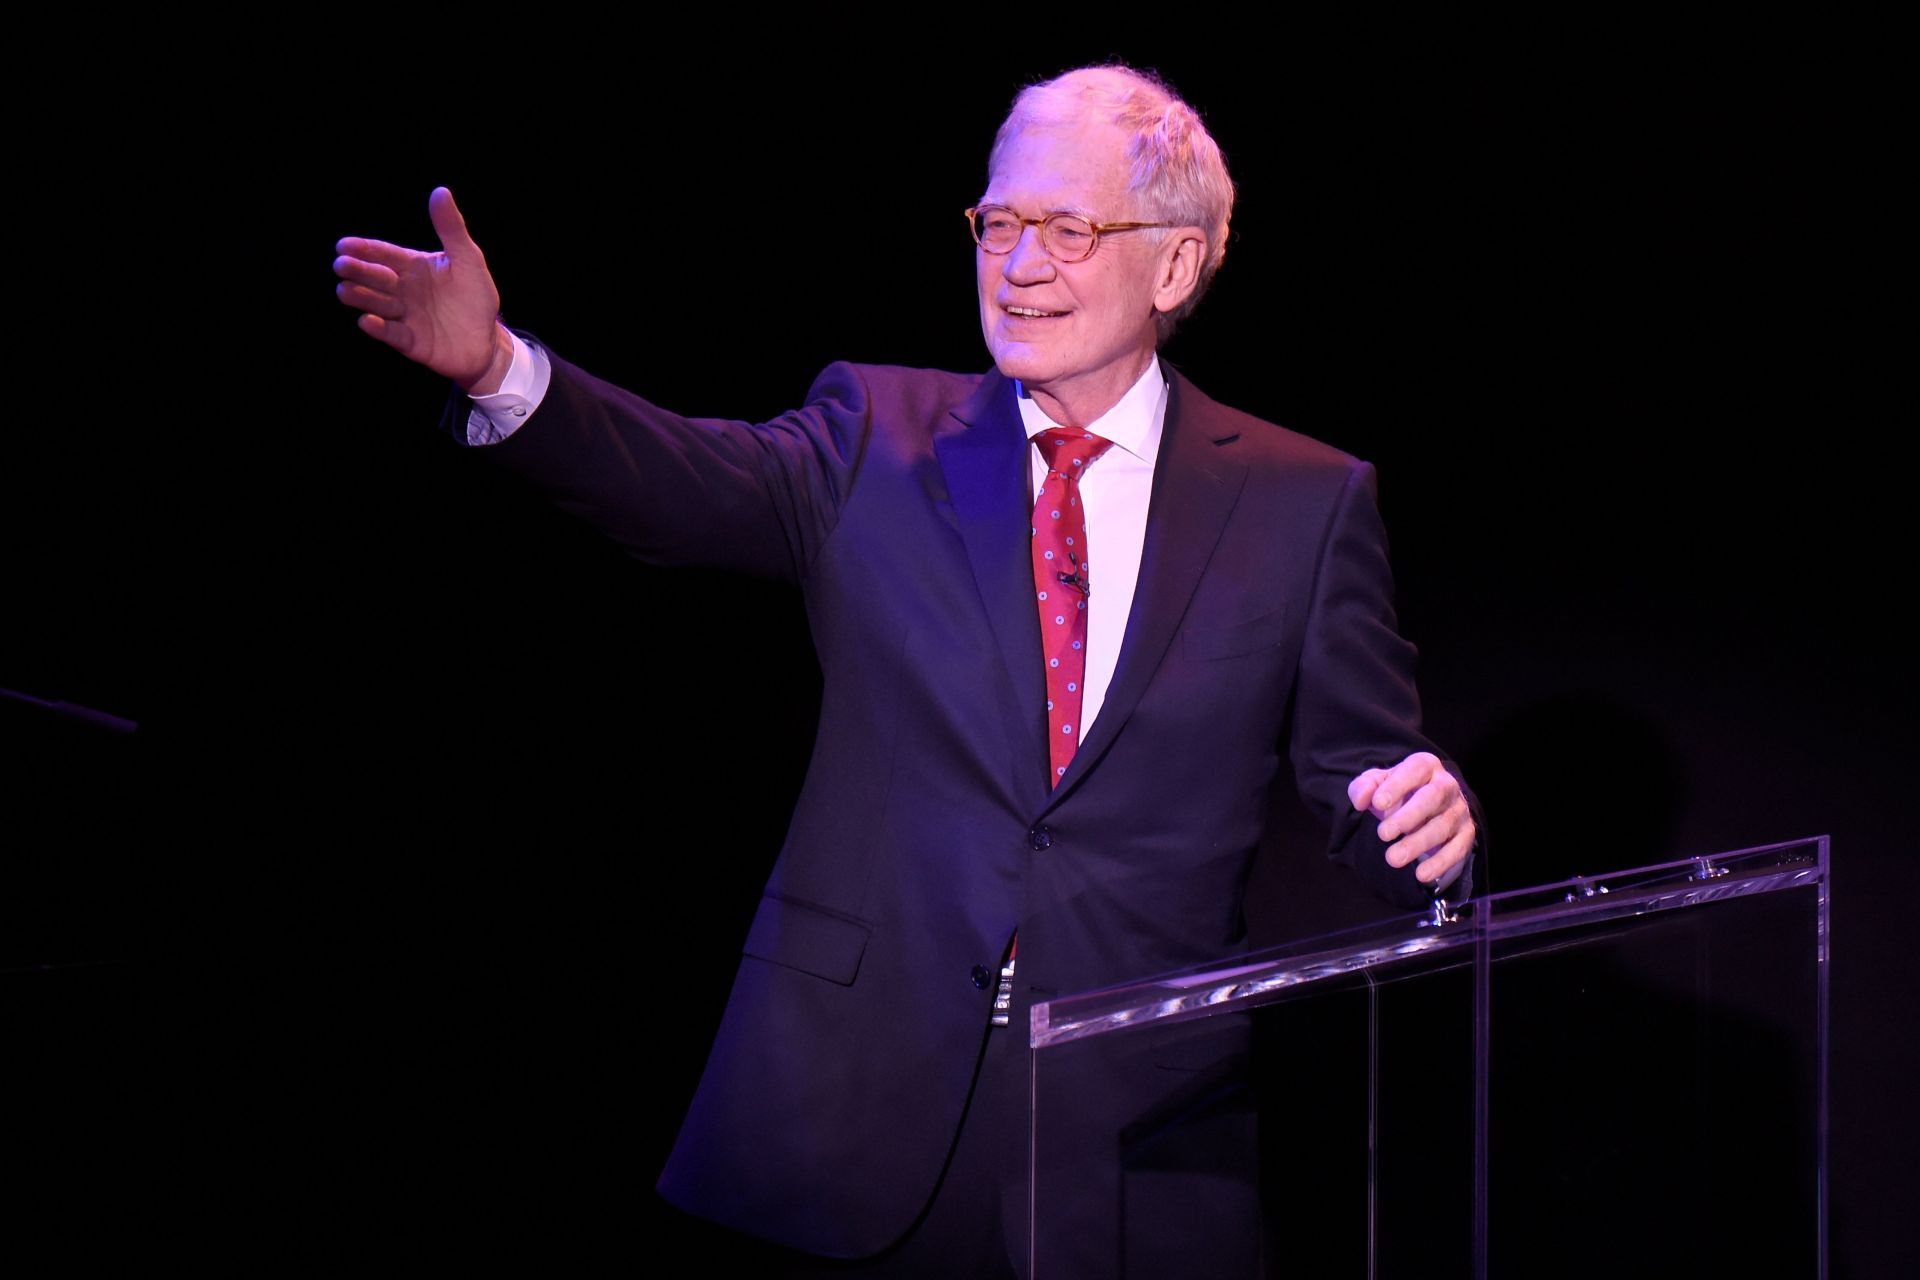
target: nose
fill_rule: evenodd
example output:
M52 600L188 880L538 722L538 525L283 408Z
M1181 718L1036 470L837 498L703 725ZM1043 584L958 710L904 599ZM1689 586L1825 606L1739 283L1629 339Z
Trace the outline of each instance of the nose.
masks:
M1039 226L1030 225L1023 228L1020 238L1007 256L1004 273L1009 282L1018 285L1041 283L1053 278L1055 264L1043 245Z

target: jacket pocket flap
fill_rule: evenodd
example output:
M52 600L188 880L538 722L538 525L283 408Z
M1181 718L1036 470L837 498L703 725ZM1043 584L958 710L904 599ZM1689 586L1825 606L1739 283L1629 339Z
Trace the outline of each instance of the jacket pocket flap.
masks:
M743 948L744 954L805 972L842 985L853 983L871 931L870 926L804 903L767 896L762 899Z
M1283 607L1246 621L1223 627L1188 627L1184 635L1184 644L1189 654L1202 659L1217 659L1258 652L1278 645L1285 635L1289 609Z

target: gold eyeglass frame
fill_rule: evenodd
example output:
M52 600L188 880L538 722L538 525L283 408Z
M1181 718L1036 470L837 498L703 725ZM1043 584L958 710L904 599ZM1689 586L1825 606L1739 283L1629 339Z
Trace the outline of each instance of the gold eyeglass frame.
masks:
M1039 218L1023 218L1005 206L986 204L964 210L977 247L996 256L1011 253L1018 241L1004 250L992 250L982 243L977 216L982 210L1000 210L1015 218L1021 225L1023 235L1025 226L1039 227L1042 247L1054 261L1068 264L1086 261L1096 253L1102 234L1144 228L1167 228L1176 224L1165 222L1128 221L1097 223L1081 215L1062 211L1052 213ZM1091 228L1091 241L1085 254L1074 258L1064 257L1054 250L1049 235L1049 226L1058 220L1069 217Z

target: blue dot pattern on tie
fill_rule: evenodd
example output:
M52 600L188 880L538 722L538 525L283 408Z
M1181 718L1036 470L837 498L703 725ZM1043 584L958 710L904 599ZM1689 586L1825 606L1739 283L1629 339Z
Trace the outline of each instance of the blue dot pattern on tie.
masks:
M1084 513L1078 500L1079 477L1112 443L1088 431L1053 428L1032 437L1048 469L1048 480L1036 491L1035 519L1029 523L1033 549L1032 559L1046 667L1051 773L1056 782L1064 776L1078 742L1087 622L1086 596L1090 589ZM1079 596L1072 614L1047 608L1049 593L1063 586ZM1056 479L1064 492L1048 498Z

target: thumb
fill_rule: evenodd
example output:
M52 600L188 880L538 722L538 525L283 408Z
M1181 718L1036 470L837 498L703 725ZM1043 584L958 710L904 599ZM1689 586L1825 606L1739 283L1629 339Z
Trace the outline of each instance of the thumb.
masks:
M429 199L429 214L443 250L453 257L481 256L478 246L468 233L467 226L450 190L443 186L435 188Z
M1349 784L1347 789L1350 801L1356 811L1364 812L1369 808L1379 784L1387 775L1387 770L1372 767L1354 778Z

